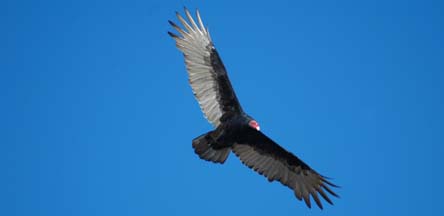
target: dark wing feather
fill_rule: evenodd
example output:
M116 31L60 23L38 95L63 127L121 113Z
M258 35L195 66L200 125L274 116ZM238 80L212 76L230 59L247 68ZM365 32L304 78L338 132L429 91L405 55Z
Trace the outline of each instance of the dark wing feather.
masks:
M195 22L187 9L185 7L185 13L188 19L188 23L178 12L176 15L184 27L183 29L171 21L168 22L179 32L181 36L168 32L175 40L177 48L184 54L186 66L188 72L190 85L197 100L206 118L210 122L216 127L220 124L222 116L242 112L241 107L233 90L224 66L214 46L207 28L205 28L197 10L196 14L199 26Z
M318 195L322 196L328 203L333 204L325 191L338 198L338 195L332 191L330 187L338 187L328 181L327 178L317 173L301 160L291 153L287 151L262 133L251 128L247 128L242 134L237 142L232 149L234 153L238 156L243 163L255 171L268 178L269 181L277 180L294 191L295 196L300 200L304 200L307 206L311 208L310 195L318 206L322 209L323 207Z

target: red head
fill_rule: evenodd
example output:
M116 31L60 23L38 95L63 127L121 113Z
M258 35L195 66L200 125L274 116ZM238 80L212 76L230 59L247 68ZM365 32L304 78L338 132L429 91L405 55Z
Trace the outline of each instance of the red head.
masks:
M260 131L260 127L258 123L259 122L254 121L256 120L252 120L250 121L249 122L249 126L257 130L258 131Z

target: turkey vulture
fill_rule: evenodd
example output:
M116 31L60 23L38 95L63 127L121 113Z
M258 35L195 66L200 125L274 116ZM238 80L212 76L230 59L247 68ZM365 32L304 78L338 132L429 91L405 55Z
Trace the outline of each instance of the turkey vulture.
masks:
M207 120L213 125L215 129L196 138L192 142L195 153L202 159L216 163L224 163L231 151L247 166L265 177L271 182L276 180L293 190L297 199L304 200L307 206L311 208L310 195L321 210L323 206L318 195L322 196L328 203L333 204L326 192L338 198L338 195L329 187L338 187L327 180L326 176L322 176L297 157L280 146L261 132L258 122L244 112L235 94L224 66L215 48L207 28L205 28L198 10L196 10L197 24L193 19L189 11L185 7L185 12L188 22L176 11L177 17L182 24L184 29L169 20L170 25L179 32L180 36L171 32L167 32L176 42L177 48L183 53L191 87L196 98Z

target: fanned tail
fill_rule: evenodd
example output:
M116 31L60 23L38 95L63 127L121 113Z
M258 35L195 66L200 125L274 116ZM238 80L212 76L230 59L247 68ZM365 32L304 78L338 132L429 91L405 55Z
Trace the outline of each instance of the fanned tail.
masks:
M193 140L192 143L193 148L196 154L202 159L216 163L220 163L223 164L228 157L229 153L230 153L231 149L230 147L219 148L215 148L213 147L217 145L213 138L212 138L210 134L214 131L211 131L198 137Z

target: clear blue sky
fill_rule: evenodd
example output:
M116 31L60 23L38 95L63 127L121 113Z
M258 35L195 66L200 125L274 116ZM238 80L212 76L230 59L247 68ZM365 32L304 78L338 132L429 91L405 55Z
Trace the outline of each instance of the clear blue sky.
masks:
M168 1L7 1L0 2L0 127L0 215L43 215L47 216L90 215L326 215L437 215L442 213L444 121L444 22L442 1L327 1ZM332 177L334 182L343 187L337 191L342 197L323 210L306 208L289 190L278 183L270 183L244 166L232 154L224 166L203 162L192 152L191 139L213 128L203 117L189 87L182 56L166 33L170 28L166 20L176 20L174 11L182 11L183 6L200 11L227 68L234 87L245 110L259 121L264 132L323 174Z

